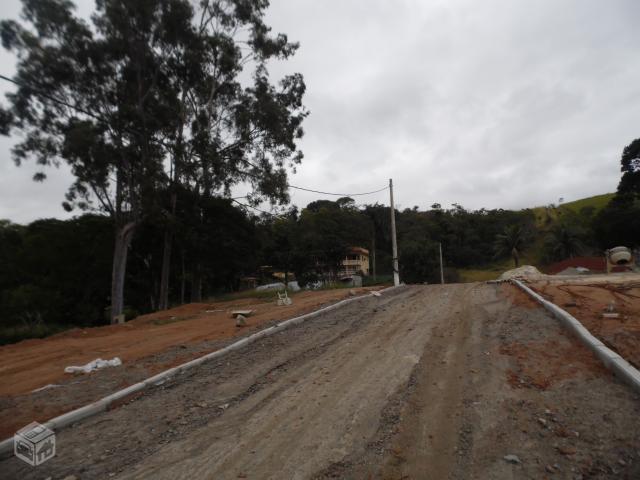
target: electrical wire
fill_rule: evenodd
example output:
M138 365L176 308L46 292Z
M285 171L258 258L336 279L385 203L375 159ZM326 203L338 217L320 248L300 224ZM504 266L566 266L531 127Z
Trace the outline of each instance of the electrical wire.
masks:
M67 102L44 93L37 88L26 86L19 82L9 77L0 74L0 79L1 79L14 84L22 88L28 88L48 99L54 102L82 113L102 123L108 123L104 119L90 112L76 106L72 105ZM390 187L386 186L380 189L368 192L356 193L340 193L326 192L299 186L289 184L288 186L291 188L303 191L320 194L345 197L360 196L368 195L378 193L388 189ZM136 131L127 129L132 133L139 135L141 134ZM243 205L252 208L253 208L264 213L268 213L247 205Z
M239 205L243 206L243 207L252 209L264 214L274 217L278 217L279 215L259 209L259 208L239 202L234 198L231 198L231 200ZM239 198L246 198L244 197L236 197Z
M368 195L381 192L388 189L390 187L386 186L378 190L368 192L356 193L336 193L320 191L303 187L301 187L289 184L289 187L295 189L315 193L328 195L341 196L346 196L348 197L353 196L357 196Z

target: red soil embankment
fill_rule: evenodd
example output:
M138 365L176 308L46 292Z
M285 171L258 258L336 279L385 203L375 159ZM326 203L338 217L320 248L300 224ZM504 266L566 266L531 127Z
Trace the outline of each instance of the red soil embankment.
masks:
M348 296L348 290L334 290L302 292L294 296L293 306L277 307L274 302L256 299L245 299L221 302L188 304L165 311L142 316L125 324L82 329L75 329L43 339L33 339L0 347L0 396L28 393L34 389L68 378L69 374L64 374L64 367L72 365L82 365L97 358L110 359L117 356L123 361L125 367L138 360L163 351L171 347L233 337L273 320L282 320L300 315L316 309L322 305L338 301ZM255 311L247 320L247 328L237 328L229 312L235 309L251 309ZM367 289L357 289L360 294Z

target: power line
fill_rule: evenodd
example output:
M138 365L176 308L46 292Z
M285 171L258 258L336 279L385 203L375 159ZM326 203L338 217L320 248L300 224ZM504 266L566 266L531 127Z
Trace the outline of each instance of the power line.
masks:
M386 186L380 189L368 192L354 193L340 193L326 192L299 186L288 184L289 188L315 193L327 195L340 196L357 196L368 195L380 192L386 190L390 187ZM259 180L263 179L259 176L249 172L242 172L245 176ZM245 159L240 159L245 163L250 166L259 170L261 168L249 161Z
M108 124L108 122L99 116L92 113L79 107L72 105L65 101L44 93L39 88L25 85L9 77L0 74L0 79L1 79L16 85L22 88L27 88L56 103L84 114L102 123ZM327 195L346 197L368 195L378 193L388 189L390 187L386 186L380 189L368 192L356 193L340 193L326 192L299 186L288 184L289 187L298 190ZM133 129L125 128L125 130L136 135L142 135L141 133ZM258 176L252 175L247 172L244 172L245 175L255 178L259 178Z
M368 192L356 193L336 193L320 191L303 187L301 187L289 184L289 187L295 189L315 193L328 195L341 196L357 196L368 195L381 192L388 189L390 187L386 186L378 190Z
M279 216L279 215L259 209L259 208L239 202L234 198L231 198L231 200L239 205L243 206L243 207L252 209L264 214L275 217ZM245 197L236 197L239 198L247 198Z

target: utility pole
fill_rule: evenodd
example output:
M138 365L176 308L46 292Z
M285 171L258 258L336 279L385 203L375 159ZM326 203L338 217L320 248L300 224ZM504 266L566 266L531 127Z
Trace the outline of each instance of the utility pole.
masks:
M442 245L440 241L439 246L439 250L440 266L440 270L441 284L444 284L443 265L442 249Z
M371 255L370 257L372 261L372 270L374 284L377 280L376 269L376 254L375 233L375 228L374 226L374 231L372 239L372 246Z
M397 245L396 234L395 215L395 211L393 195L393 186L392 179L389 179L391 219L391 226L392 248L393 270L394 286L399 286L399 270L398 266Z

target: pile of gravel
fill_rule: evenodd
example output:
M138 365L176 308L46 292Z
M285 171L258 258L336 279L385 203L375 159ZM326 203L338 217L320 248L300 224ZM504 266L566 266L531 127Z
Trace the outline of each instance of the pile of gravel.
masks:
M537 280L541 279L545 277L536 267L528 265L523 265L523 266L504 272L499 278L499 280L519 279L524 280Z

